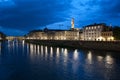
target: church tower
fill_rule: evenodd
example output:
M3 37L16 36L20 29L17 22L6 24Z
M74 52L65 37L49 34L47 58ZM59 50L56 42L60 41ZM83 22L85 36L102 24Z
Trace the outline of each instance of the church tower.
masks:
M72 18L71 23L71 29L74 29L74 18Z

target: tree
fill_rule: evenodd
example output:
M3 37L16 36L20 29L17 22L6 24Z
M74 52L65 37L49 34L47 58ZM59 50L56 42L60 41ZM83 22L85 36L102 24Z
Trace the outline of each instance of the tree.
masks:
M115 39L116 40L120 40L120 27L119 26L115 26L114 28L113 26L113 35Z
M0 38L5 39L6 37L6 35L4 33L0 32Z

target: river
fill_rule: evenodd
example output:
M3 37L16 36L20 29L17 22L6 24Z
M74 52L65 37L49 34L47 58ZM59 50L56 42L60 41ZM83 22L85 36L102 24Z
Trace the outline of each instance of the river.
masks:
M67 48L47 46L40 45L36 44L26 43L23 41L20 42L16 41L3 41L5 42L0 42L0 80L120 80L120 52L103 51L97 50L77 49Z

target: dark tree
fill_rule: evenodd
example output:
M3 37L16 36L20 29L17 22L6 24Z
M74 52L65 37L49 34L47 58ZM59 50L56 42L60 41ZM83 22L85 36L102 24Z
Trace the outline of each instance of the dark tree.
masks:
M4 38L5 40L6 36L4 33L0 32L0 36L3 40Z
M119 26L115 26L114 28L113 26L113 36L114 36L116 40L120 40L120 27Z

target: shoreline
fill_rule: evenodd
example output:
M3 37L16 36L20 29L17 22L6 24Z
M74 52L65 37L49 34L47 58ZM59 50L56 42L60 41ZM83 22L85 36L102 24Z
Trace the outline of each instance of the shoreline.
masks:
M75 41L71 40L73 41L69 40L25 40L25 42L36 44L46 45L60 47L76 48L81 49L88 49L99 50L114 51L120 51L120 41L87 41L73 40Z

